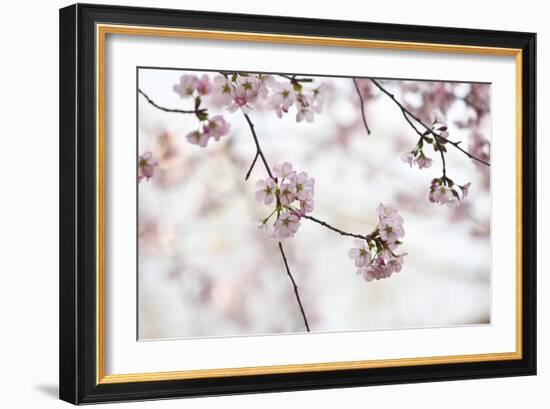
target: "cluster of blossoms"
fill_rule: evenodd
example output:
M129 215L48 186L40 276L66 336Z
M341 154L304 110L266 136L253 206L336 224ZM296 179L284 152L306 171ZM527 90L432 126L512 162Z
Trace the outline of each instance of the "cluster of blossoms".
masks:
M445 176L438 178L434 178L431 183L429 197L430 202L434 203L445 204L452 208L457 206L467 197L471 183L467 183L464 185L457 185L452 180Z
M433 120L431 127L431 132L427 131L422 135L414 149L404 154L402 160L411 166L416 165L420 169L432 167L432 159L426 156L423 150L425 143L431 145L434 151L439 152L443 155L448 151L445 146L448 141L449 134L447 124L440 119L440 113L432 114ZM451 179L446 176L445 165L443 165L443 176L432 180L429 191L429 201L433 203L446 204L450 207L457 207L467 196L470 183L463 185L456 185Z
M199 78L195 75L184 75L180 78L180 82L174 85L173 89L182 99L191 98L194 100L194 113L199 122L198 129L190 132L186 135L186 139L192 144L202 147L206 147L211 137L217 142L224 136L229 134L230 128L230 124L220 115L209 117L207 109L201 108L202 99L213 91L214 86L210 81L210 77L206 74Z
M400 240L405 234L402 217L398 214L398 210L392 206L380 203L378 209L379 223L372 233L366 236L366 240L362 239L355 239L354 246L348 253L349 258L353 259L356 267L358 268L357 273L362 275L366 281L379 280L384 278L388 278L394 273L400 272L403 266L405 253L399 255L394 252L402 243Z
M421 148L420 149L417 147L411 151L406 153L402 156L402 160L406 163L411 167L414 165L418 166L419 169L427 168L431 167L432 163L432 159L426 156Z
M155 169L158 165L158 161L153 155L150 151L148 151L139 156L138 163L138 182L144 179L149 180L154 175Z
M283 82L276 81L275 76L262 74L228 73L217 75L213 80L214 84L213 99L215 104L222 107L226 107L230 113L240 109L247 114L256 107L263 107L273 111L280 117L289 112L293 105L296 109L296 122L304 121L313 122L315 113L321 113L323 106L327 87L325 83L305 88L304 83L313 83L312 79L306 78L298 79L292 76Z
M273 168L273 172L274 178L269 177L265 180L261 179L256 182L256 199L262 202L266 205L270 205L274 204L274 210L264 219L260 220L257 224L258 228L269 236L276 239L280 240L293 237L300 227L300 220L305 214L313 211L313 201L315 180L305 172L297 172L293 170L293 166L290 163L286 162ZM275 215L275 220L272 225L268 224L269 220Z
M425 143L431 145L436 152L440 150L446 152L445 144L446 144L448 135L449 135L447 126L445 122L439 119L441 117L439 112L432 114L433 122L432 120L431 131L440 136L435 138L431 132L425 132L419 140L413 150L407 152L402 156L402 160L410 166L416 165L419 169L430 168L432 164L432 159L427 156L423 150Z

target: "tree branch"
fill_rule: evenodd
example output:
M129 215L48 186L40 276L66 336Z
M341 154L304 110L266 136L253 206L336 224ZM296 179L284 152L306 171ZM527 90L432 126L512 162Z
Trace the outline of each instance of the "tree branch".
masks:
M251 172L259 156L261 158L264 165L266 171L271 178L273 178L273 175L265 157L259 143L255 129L253 124L250 118L247 114L243 112L244 117L245 117L248 124L256 146L256 154L254 159L247 173L245 180L249 178ZM290 270L286 256L281 242L279 242L278 245L285 265L286 271L292 283L296 299L298 303L304 322L307 332L311 332L309 326L301 301L296 283L292 274Z
M202 113L206 112L206 109L194 110L186 110L169 108L163 107L154 102L147 94L140 89L138 89L138 91L147 101L150 104L156 108L165 112L174 113L189 114L193 114Z
M256 162L258 156L261 158L265 168L269 176L269 177L273 179L273 175L261 148L256 134L254 125L251 120L248 114L242 112L248 124L252 134L255 143L256 149L256 156L249 169L246 179L247 179L253 168Z
M356 238L368 241L372 239L372 235L363 235L347 232L333 226L324 221L317 218L316 217L305 214L300 217L302 217L312 221L333 231L338 233L343 236L353 237Z
M257 160L260 155L257 151L252 162L247 172L245 177L245 181L247 181L249 178Z
M367 123L366 116L364 108L364 100L363 98L357 82L356 78L352 78L354 85L360 100L360 105L363 123L367 132L369 136L371 132Z
M279 240L278 244L285 266L287 274L289 277L292 283L296 299L298 303L301 313L307 332L310 332L309 324L308 323L302 303L299 295L298 288L294 279L290 271L285 253L282 244Z
M490 166L490 163L483 160L473 155L464 149L460 145L460 141L455 142L448 139L436 133L432 129L416 116L404 107L395 97L395 96L388 91L379 83L374 79L370 78L371 82L392 100L400 109L405 118L411 127L420 135L422 134L413 124L410 118L412 118L423 127L425 128L427 132L433 135L436 139L436 141L440 140L450 144L463 153L469 158L474 160L487 166Z

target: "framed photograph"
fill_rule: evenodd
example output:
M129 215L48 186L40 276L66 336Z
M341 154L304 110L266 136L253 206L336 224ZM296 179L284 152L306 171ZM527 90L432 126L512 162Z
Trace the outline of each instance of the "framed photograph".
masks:
M527 33L92 5L74 5L60 10L60 399L77 404L114 401L313 389L536 374L536 203L535 106L536 34Z

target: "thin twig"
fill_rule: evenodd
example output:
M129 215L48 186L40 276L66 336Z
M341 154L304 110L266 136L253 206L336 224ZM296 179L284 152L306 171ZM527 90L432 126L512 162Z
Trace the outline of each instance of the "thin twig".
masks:
M165 112L175 113L188 114L194 114L206 112L206 109L194 110L186 110L169 108L163 107L154 102L147 94L140 89L138 89L138 92L143 96L144 96L148 103L155 107L156 108Z
M247 181L249 178L257 160L260 155L259 156L259 152L256 152L256 153L252 162L247 172L245 177L245 181Z
M261 148L256 134L254 125L251 120L248 114L247 114L243 112L243 114L248 124L252 134L256 147L256 156L258 156L259 155L269 176L273 179L273 175ZM256 158L255 158L249 170L250 173L256 161Z
M347 232L333 226L322 220L310 215L304 214L302 217L312 221L344 236L352 237L365 240L368 241L372 239L373 238L369 235L363 235Z
M278 245L285 265L286 271L292 283L296 299L298 303L301 313L307 332L310 332L309 324L308 323L302 303L299 295L298 288L289 268L287 259L281 242L279 240Z
M358 85L357 81L354 77L353 82L358 95L360 100L360 105L363 123L367 132L369 136L371 132L367 123L366 116L364 108L364 100Z
M390 97L395 104L399 107L402 113L407 121L416 132L421 135L421 134L411 122L409 116L425 128L427 132L431 134L438 140L438 139L450 144L463 153L468 157L485 165L490 167L490 163L479 158L473 155L464 149L460 145L460 141L455 142L450 140L445 137L436 133L432 129L416 116L412 113L406 108L397 100L393 94L388 91L379 83L374 79L370 78L371 82L377 87L385 94Z
M265 157L259 143L257 135L255 131L255 127L248 114L244 113L243 114L248 124L256 146L256 154L254 159L248 171L245 179L248 179L253 168L259 156L261 158L264 165L266 171L271 178L273 178L273 175ZM284 262L287 274L291 280L296 298L302 315L307 332L310 332L309 325L301 301L296 283L292 274L290 270L286 256L281 241L278 245Z
M440 145L439 150L442 162L442 172L444 182L446 179L447 181L446 170L446 166L445 157Z

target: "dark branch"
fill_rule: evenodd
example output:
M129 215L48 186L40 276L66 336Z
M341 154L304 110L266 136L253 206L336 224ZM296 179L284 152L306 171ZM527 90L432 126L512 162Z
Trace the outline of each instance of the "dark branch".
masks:
M367 123L366 116L364 108L364 100L358 85L357 81L354 77L353 82L358 95L360 100L360 105L363 123L367 132L369 136L371 132Z
M194 110L189 110L175 109L163 107L154 102L149 96L140 89L138 89L138 91L147 101L150 104L156 108L165 112L174 113L189 114L193 114L202 113L206 112L206 109Z
M303 306L299 295L298 288L289 268L287 259L281 242L279 240L278 245L285 265L286 271L292 283L296 299L298 303L301 313L307 332L311 332L310 331L309 325L305 314Z
M368 241L372 239L371 235L363 235L351 233L342 230L333 226L322 220L318 219L313 216L312 216L305 214L302 217L312 221L325 227L333 231L338 233L343 236L353 237L355 238L362 239Z
M243 114L248 124L252 134L256 147L256 156L258 156L259 155L269 176L273 179L273 176L270 168L267 162L259 143L255 130L254 125L251 120L248 114L247 114L243 112ZM255 159L252 164L250 168L248 173L250 173L256 161L256 159Z
M461 147L459 141L457 142L452 141L436 133L432 129L416 116L412 113L399 102L395 97L395 96L388 91L379 83L374 79L370 78L371 82L385 94L390 97L395 104L399 107L402 113L407 121L416 132L420 135L423 134L415 128L410 118L412 118L423 127L425 128L427 132L433 135L437 139L435 141L440 140L450 144L463 153L468 157L485 165L490 167L490 163L483 160L473 155Z
M244 117L245 117L251 131L256 147L256 154L254 159L248 171L245 179L248 179L253 168L256 162L258 157L260 157L269 176L273 178L272 173L266 159L260 146L254 126L248 114L243 113ZM307 332L310 332L309 325L301 301L298 290L298 288L290 270L286 256L281 242L279 242L279 248L285 265L286 271L292 283L294 291L306 328Z
M443 180L445 181L447 180L446 171L446 166L445 157L442 149L440 145L439 150L442 162L442 170Z
M247 181L249 178L257 160L259 156L259 152L256 152L256 155L255 155L253 160L247 172L245 177L245 181Z

